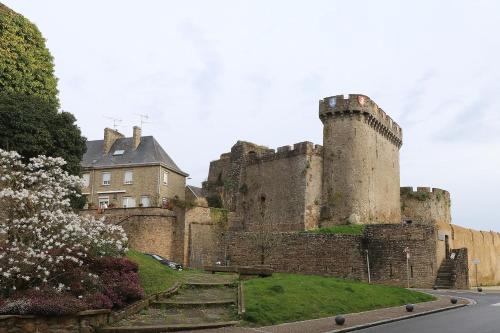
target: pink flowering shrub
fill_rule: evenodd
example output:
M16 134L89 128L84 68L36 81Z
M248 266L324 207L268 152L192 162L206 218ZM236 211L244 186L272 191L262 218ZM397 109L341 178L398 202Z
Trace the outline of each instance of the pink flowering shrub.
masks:
M126 259L122 258L103 257L96 260L93 266L96 273L100 276L103 283L102 293L108 297L113 304L113 307L118 308L125 306L127 304L140 299L144 297L143 289L141 288L138 273L138 266L134 263Z
M70 196L75 194L82 181L79 177L70 175L61 168L65 163L64 159L41 156L30 159L30 163L23 163L17 153L0 150L0 300L0 313L64 314L96 306L119 307L142 296L137 276L137 266L125 259L113 258L125 254L128 239L122 228L88 216L82 217L72 211L70 207Z
M9 299L5 303L0 309L0 314L27 314L51 316L57 316L71 314L87 309L88 305L84 301L74 297L70 294L66 293L60 293L53 289L49 289L45 290L29 290L21 292L15 294Z

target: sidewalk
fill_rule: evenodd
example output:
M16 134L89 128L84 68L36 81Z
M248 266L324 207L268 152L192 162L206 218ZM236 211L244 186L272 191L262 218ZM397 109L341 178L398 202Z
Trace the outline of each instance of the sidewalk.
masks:
M357 329L387 322L410 318L428 313L442 311L462 307L468 304L468 300L460 299L456 305L451 304L449 296L435 296L439 299L435 301L415 304L415 310L410 313L406 311L404 306L394 307L375 310L345 315L346 321L343 326L336 325L334 321L334 317L329 317L298 322L287 323L278 325L256 328L251 328L237 327L207 330L189 331L191 333L305 333L303 332L312 333L342 332L353 331Z

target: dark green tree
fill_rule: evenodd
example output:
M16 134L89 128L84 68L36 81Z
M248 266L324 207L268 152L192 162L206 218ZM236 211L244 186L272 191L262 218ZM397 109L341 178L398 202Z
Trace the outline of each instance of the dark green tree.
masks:
M27 19L0 3L0 92L27 95L36 95L52 103L58 103L57 79L54 75L54 70L53 59L45 44L45 40L36 26Z
M75 123L76 119L71 113L58 111L59 106L57 86L57 80L54 74L53 59L45 44L45 40L36 26L27 19L0 3L0 148L8 150L15 150L27 159L41 154L62 157L68 162L66 169L73 174L78 174L80 161L85 151L85 139L81 135L80 130Z
M67 162L66 170L73 174L78 174L80 169L80 161L86 149L85 140L75 122L75 117L69 112L58 112L54 102L49 102L38 96L31 95L0 93L0 148L7 150L15 150L26 159L39 155L56 156L64 158Z

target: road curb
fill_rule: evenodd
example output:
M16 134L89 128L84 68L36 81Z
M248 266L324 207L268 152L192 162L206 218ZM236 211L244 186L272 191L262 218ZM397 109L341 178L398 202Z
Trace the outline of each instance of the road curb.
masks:
M324 333L333 333L350 332L362 329L368 328L385 324L404 320L422 316L435 313L442 312L455 309L464 307L470 304L460 304L458 305L450 306L448 307L431 310L419 313L414 313L414 314L397 317L378 321L365 324L358 325L351 327L342 329L338 329L330 331Z

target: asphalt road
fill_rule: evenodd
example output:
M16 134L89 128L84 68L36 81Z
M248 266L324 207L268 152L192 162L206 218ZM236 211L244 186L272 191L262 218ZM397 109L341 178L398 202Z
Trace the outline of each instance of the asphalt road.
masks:
M434 333L500 333L500 292L485 292L481 293L475 292L448 292L440 289L436 291L428 291L435 294L450 295L472 299L478 303L460 308L391 323L360 330L355 332L372 333Z

